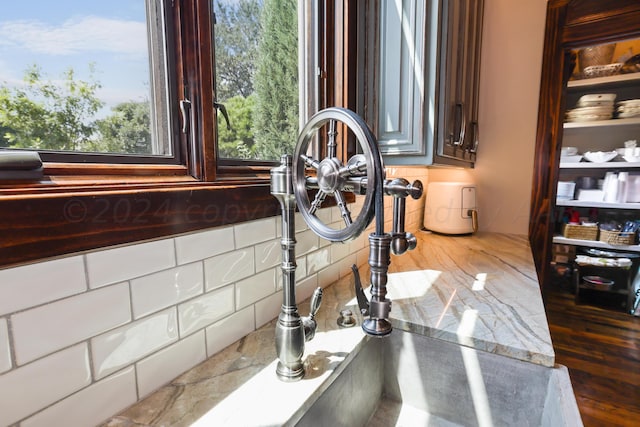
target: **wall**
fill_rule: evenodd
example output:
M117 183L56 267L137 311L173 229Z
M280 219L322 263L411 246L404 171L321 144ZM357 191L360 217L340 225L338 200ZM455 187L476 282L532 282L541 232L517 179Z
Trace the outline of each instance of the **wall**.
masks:
M24 427L62 425L94 425L118 412L255 329L277 317L282 302L280 234L280 216L165 239L97 251L0 271L0 426L13 425ZM299 301L308 298L317 286L327 286L350 272L351 264L364 265L368 257L367 237L371 227L353 242L332 244L317 237L296 214L297 297ZM424 202L408 200L406 230L415 231L421 226ZM388 178L398 174L410 180L420 178L418 169L406 168L389 171ZM342 224L338 209L333 208L320 211L324 222ZM391 197L385 203L386 231L391 229ZM359 208L360 200L350 207L355 214Z
M482 47L479 116L481 143L475 168L470 174L478 186L479 220L479 230L528 235L529 213L534 154L546 8L546 0L515 1L511 0L485 0Z

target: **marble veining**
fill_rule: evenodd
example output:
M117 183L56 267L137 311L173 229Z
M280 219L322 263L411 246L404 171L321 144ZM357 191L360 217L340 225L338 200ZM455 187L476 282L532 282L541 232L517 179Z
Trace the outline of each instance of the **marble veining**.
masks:
M490 233L454 237L418 232L418 248L398 257L392 256L387 296L393 301L391 315L394 328L549 367L554 366L554 355L543 304L529 246L525 236ZM103 426L118 427L153 425L177 426L204 425L214 419L217 425L225 425L224 420L233 419L234 425L292 425L330 384L343 367L352 352L368 339L359 328L339 329L335 323L340 310L346 307L356 308L352 278L346 277L325 289L322 307L317 318L319 325L315 339L306 344L306 378L296 383L282 383L275 376L275 366L274 321L258 329L179 377L138 403L106 422ZM361 268L363 283L368 279L367 266ZM308 301L300 305L300 313L308 312Z

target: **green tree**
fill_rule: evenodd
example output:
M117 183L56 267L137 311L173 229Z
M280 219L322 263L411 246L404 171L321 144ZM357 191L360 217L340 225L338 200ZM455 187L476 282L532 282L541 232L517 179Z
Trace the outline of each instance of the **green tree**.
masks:
M56 84L50 81L45 81L40 67L33 65L26 72L24 78L24 87L0 87L0 126L5 128L5 137L10 148L28 148L42 150L54 150L81 151L92 142L94 127L91 121L103 104L95 95L96 90L100 88L100 84L93 79L87 82L76 79L72 68L64 72L62 84ZM93 65L90 65L91 78L94 72Z
M229 111L233 125L230 130L220 122L218 128L218 148L221 156L226 158L249 159L255 158L255 143L252 128L253 118L253 114L255 107L256 95L254 94L247 97L237 96L230 98L226 101L226 106Z
M152 149L152 143L150 129L150 105L148 101L142 102L134 102L132 101L119 104L112 109L112 114L104 119L96 121L97 132L98 134L97 138L87 145L90 151L96 151L117 153L153 154Z
M216 5L215 47L216 69L216 95L218 100L225 100L238 95L247 97L254 92L253 83L260 31L260 16L262 8L262 0L241 0L232 4L217 0Z
M282 153L292 152L298 136L298 93L297 16L297 2L293 0L265 0L262 15L262 36L259 47L255 86L257 96L254 133L256 141L256 153L259 159L277 160Z

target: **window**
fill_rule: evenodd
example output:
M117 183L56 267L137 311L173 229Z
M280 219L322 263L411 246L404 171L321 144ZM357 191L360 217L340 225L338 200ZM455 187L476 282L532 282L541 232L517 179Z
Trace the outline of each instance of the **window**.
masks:
M58 160L60 153L84 153L80 156L65 155L66 161L86 161L87 156L97 162L113 162L112 157L96 155L109 153L120 156L120 161L161 163L170 159L177 164L175 141L170 132L172 118L167 107L171 104L168 79L173 73L166 58L173 53L168 43L166 7L163 2L118 0L107 2L88 2L80 0L67 0L63 9L45 0L33 0L5 5L0 23L0 55L2 62L0 69L0 148L37 150L45 160Z
M242 4L258 4L265 10L277 2L301 8L288 17L298 23L297 44L303 47L297 53L297 85L305 90L296 92L297 115L287 113L288 123L303 122L316 109L324 105L350 106L355 98L346 82L352 72L347 47L353 44L351 23L356 13L355 0L321 0L308 2L261 0L131 0L118 4L120 10L114 16L97 11L83 12L85 6L112 10L110 2L79 2L70 15L80 23L83 14L136 23L133 27L139 28L143 9L146 17L146 58L138 61L146 64L147 70L138 74L128 71L132 81L148 76L148 88L143 81L136 96L119 99L126 103L148 101L149 121L141 139L135 131L121 139L125 144L116 148L96 149L90 145L107 131L103 129L87 138L88 145L51 149L33 146L27 149L38 149L44 163L44 178L36 181L13 181L0 178L0 267L111 245L156 238L279 214L277 202L270 194L269 175L275 153L245 156L246 150L240 144L236 152L226 151L222 143L226 127L220 105L227 106L232 129L240 121L229 97L222 97L224 83L217 37L221 22L213 23L220 10ZM35 0L5 4L0 22L9 21L19 8L35 9L51 7L48 1L37 7ZM100 98L105 104L95 116L81 120L82 125L107 120L117 103L107 105L108 99ZM43 56L38 56L44 81L53 81L59 74L44 69ZM47 13L64 24L66 18L56 6ZM74 68L73 80L91 82L91 74L76 73ZM72 38L60 43L60 48L70 48L81 42ZM105 87L107 78L96 72L95 76ZM0 37L0 49L8 42L9 38ZM96 33L103 30L102 26L92 25ZM88 47L96 47L95 39ZM137 46L140 41L128 40Z

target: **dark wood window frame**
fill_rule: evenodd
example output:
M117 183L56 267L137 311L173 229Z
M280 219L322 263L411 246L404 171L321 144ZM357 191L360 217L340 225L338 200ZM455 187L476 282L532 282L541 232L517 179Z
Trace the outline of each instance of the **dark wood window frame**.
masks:
M128 244L273 216L279 213L277 202L269 193L269 170L272 164L217 161L215 133L217 120L213 104L213 66L212 13L210 0L172 0L177 58L175 65L177 92L189 98L191 104L190 134L181 134L180 149L185 161L181 164L148 165L45 162L45 178L39 182L5 182L0 184L0 268L116 245ZM355 46L356 0L324 0L319 2L322 9L320 28L324 28L328 36L320 39L322 78L319 106L336 105L355 108L355 91L353 63L348 59Z

